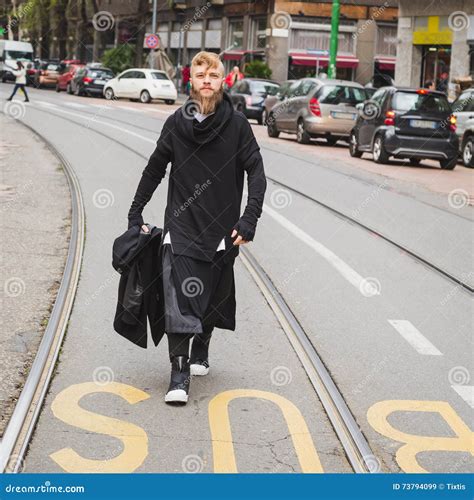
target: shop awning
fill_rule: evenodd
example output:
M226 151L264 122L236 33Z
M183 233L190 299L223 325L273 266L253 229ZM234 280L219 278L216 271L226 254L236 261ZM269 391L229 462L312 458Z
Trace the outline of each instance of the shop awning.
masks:
M290 51L289 55L291 58L291 63L295 65L312 66L316 67L319 58L319 66L324 67L328 65L329 60L329 56L326 55L318 56L313 53L304 52L298 51ZM355 56L349 55L337 55L336 60L336 66L340 68L357 68L359 61Z
M224 52L223 57L224 60L240 60L245 56L248 54L259 55L264 55L264 50L245 50L236 49L232 50L228 50Z
M375 62L378 63L378 68L381 70L394 70L395 68L396 58L387 56L388 57L380 56L376 56L375 58Z

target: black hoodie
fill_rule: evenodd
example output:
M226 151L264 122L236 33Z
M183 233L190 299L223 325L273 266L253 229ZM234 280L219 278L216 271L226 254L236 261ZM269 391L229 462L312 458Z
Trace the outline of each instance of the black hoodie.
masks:
M235 256L239 253L238 246L233 246L232 229L236 229L243 238L250 241L254 238L257 221L261 214L266 186L266 179L260 150L248 120L241 112L234 110L229 96L225 91L215 113L200 122L194 118L196 107L190 98L169 117L165 122L156 146L144 170L128 215L129 227L135 224L143 224L142 211L165 175L167 166L171 162L163 235L169 230L172 237L173 252L211 262L220 241L225 238L226 250ZM240 211L244 179L244 171L247 172L248 186L247 206L240 218Z

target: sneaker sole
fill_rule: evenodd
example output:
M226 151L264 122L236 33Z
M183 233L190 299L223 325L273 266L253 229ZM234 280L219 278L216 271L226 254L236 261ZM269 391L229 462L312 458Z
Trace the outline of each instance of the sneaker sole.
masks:
M176 390L169 391L165 396L165 402L168 403L179 403L183 404L187 403L188 399L188 395L184 390L180 389L176 389Z
M192 364L191 363L190 368L191 375L202 376L206 376L209 372L209 368L199 364Z

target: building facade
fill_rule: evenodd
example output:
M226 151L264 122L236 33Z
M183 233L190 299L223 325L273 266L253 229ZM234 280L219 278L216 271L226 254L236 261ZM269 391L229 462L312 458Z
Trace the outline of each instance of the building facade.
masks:
M452 83L468 77L474 77L474 0L439 0L428 2L420 0L400 0L399 4L400 14L398 26L397 63L396 62L395 80L398 85L414 87L425 85L429 82L434 82L438 85L448 79L449 93L455 92Z

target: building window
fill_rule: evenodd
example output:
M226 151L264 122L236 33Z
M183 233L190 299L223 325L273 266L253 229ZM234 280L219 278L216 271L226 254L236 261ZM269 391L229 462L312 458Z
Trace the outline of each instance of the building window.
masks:
M291 32L290 45L291 49L312 49L329 50L330 44L330 30L323 30L293 29L292 27ZM342 53L353 54L354 52L354 39L351 32L340 31L338 35L338 52Z
M377 23L376 48L376 54L379 55L392 56L396 57L397 43L397 25L389 25Z
M243 19L236 19L234 20L230 20L229 25L229 36L227 46L231 46L234 48L243 48Z
M266 36L267 18L253 18L252 21L251 49L264 49L266 45Z

